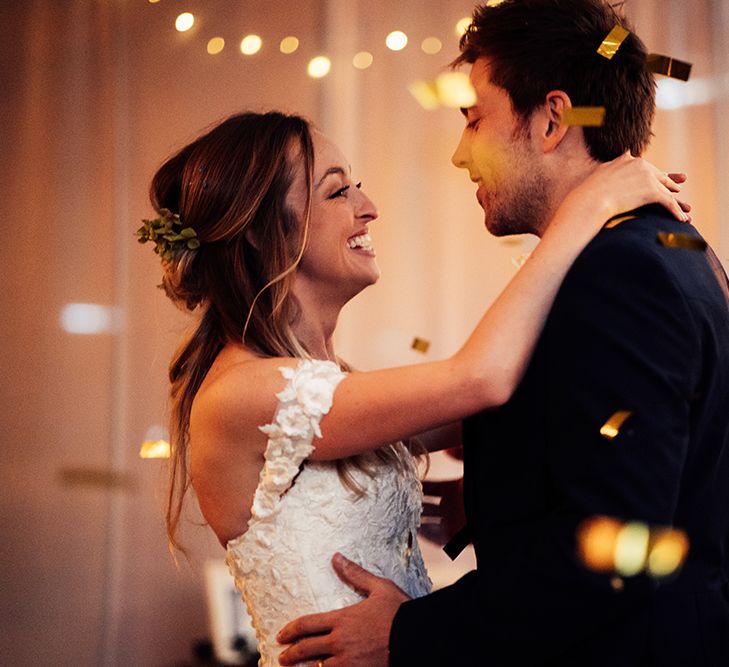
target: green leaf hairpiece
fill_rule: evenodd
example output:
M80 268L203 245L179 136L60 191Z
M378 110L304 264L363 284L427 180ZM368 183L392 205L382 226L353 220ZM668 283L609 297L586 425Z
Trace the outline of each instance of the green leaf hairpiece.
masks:
M143 220L143 224L136 233L139 243L155 242L154 252L158 254L163 261L172 261L178 258L181 253L187 250L197 250L200 246L200 242L195 231L192 227L184 227L178 215L163 207L160 211L160 217L149 220Z

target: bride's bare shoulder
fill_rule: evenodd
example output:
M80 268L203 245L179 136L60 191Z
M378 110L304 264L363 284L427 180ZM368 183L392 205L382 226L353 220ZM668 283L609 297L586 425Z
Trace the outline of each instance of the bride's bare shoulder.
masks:
M220 353L213 364L195 397L192 408L191 421L198 425L213 424L218 428L232 427L237 430L251 425L255 428L269 421L272 417L278 402L276 394L284 388L285 381L279 369L286 366L293 367L300 361L295 358L262 358L241 347L226 347Z

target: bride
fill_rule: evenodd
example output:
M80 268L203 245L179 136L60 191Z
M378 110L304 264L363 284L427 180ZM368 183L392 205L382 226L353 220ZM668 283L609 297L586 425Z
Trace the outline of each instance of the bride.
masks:
M415 536L420 519L421 489L414 464L422 449L407 438L431 430L423 440L432 449L452 444L452 429L435 429L507 400L520 379L556 291L571 262L609 217L650 202L660 202L680 218L684 215L671 194L679 187L644 161L624 156L601 167L564 201L540 244L456 354L442 361L369 372L354 372L336 354L331 341L342 306L380 276L368 227L379 217L375 205L360 188L339 148L299 117L274 112L241 114L229 118L170 158L154 176L150 197L159 217L144 222L139 241L152 241L164 267L163 288L173 301L199 311L199 323L171 361L172 435L171 480L167 512L168 537L174 547L184 494L191 483L205 518L227 552L227 562L248 607L258 638L262 666L278 665L277 631L293 617L352 604L361 598L336 577L329 561L336 551L397 584L409 597L425 595L431 588ZM614 195L604 209L594 204L607 189ZM367 345L370 332L362 331L362 345Z

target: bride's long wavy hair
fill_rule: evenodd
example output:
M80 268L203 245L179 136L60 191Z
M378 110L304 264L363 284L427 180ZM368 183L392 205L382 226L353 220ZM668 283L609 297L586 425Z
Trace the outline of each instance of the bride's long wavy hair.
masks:
M165 517L170 548L185 551L177 538L185 496L190 486L188 458L191 404L216 357L228 342L243 343L261 357L285 356L309 359L310 353L296 337L291 326L297 315L298 304L292 293L293 276L302 256L308 239L314 168L314 154L311 125L302 117L275 112L261 113L247 112L230 117L168 159L155 174L150 189L150 200L158 214L163 208L179 215L184 227L193 227L201 244L198 250L186 250L165 263L161 287L176 304L199 313L198 325L176 350L168 370L171 384L170 427L171 453ZM363 492L350 473L356 468L373 475L372 463L377 459L400 466L405 465L394 447L384 447L371 454L341 460L336 463L342 482L358 494ZM294 159L302 162L307 192L303 220L286 202L294 176Z

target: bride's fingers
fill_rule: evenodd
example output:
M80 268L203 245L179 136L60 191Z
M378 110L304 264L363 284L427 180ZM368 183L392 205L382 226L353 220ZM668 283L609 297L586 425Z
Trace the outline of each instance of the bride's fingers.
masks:
M686 174L682 172L677 172L673 173L668 173L667 175L670 179L676 183L680 184L685 182L688 178Z

